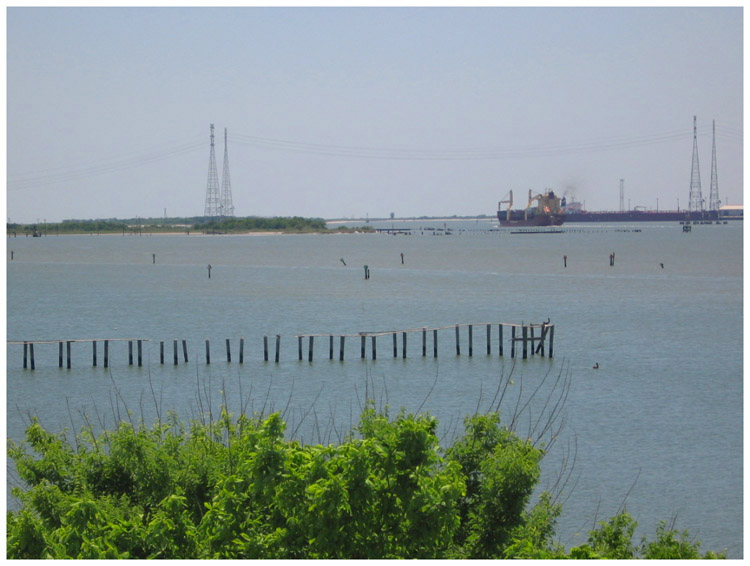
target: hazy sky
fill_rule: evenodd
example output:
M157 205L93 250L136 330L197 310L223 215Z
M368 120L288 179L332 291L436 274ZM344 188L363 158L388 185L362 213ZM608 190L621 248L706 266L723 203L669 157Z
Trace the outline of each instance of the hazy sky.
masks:
M124 218L203 215L208 174L210 123L216 124L216 163L221 184L226 127L233 198L236 216L359 217L496 214L497 202L512 189L520 205L529 189L551 188L585 202L588 210L619 209L620 179L624 179L625 206L672 209L688 207L693 149L693 115L697 116L702 193L708 204L712 161L712 123L715 119L719 193L723 203L742 204L743 8L49 8L7 8L7 216L14 222L57 221L74 218Z

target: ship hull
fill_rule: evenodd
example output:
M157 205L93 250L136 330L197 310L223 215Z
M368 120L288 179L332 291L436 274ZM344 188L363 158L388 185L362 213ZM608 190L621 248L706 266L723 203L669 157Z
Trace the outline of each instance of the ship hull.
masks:
M515 210L511 211L510 220L506 211L498 211L498 219L501 226L508 227L531 227L560 226L565 222L566 214L544 214L528 213L525 219L523 210Z
M632 222L665 221L683 221L718 220L718 214L714 211L697 212L677 211L626 211L622 212L590 212L568 213L566 216L568 223L593 222Z

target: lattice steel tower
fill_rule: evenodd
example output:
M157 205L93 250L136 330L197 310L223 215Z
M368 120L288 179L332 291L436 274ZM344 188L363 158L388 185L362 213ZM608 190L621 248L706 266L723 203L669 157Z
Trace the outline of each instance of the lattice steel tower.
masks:
M210 150L209 165L205 205L204 212L204 217L216 217L221 216L221 202L219 190L218 177L216 165L214 145L214 124L210 125Z
M718 211L721 206L721 202L719 199L718 184L717 169L716 152L715 129L715 119L713 122L713 133L712 156L712 165L711 172L709 210L714 211Z
M701 187L698 155L697 142L697 120L695 115L694 118L694 137L691 178L689 200L689 212L700 212L703 207L703 203L701 191Z
M227 142L227 128L225 128L224 143L224 158L222 179L221 200L221 216L234 216L234 207L232 201L231 181L230 176Z

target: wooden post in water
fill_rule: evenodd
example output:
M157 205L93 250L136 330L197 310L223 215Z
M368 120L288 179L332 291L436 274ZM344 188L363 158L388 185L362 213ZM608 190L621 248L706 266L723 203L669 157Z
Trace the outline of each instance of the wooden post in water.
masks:
M403 359L406 359L407 355L407 332L403 332L402 335L402 355Z
M345 336L341 334L340 339L340 345L339 360L342 361L344 360L344 356Z
M459 325L455 325L456 345L456 355L460 357L460 346Z
M209 338L206 338L205 342L206 356L206 364L210 364L210 345Z
M303 337L302 336L298 336L298 353L299 361L302 361L303 357L302 356L302 341Z
M516 328L515 325L511 327L511 358L515 358L515 332Z
M94 367L98 366L97 365L97 347L96 340L92 340L92 354L93 358L92 362Z
M528 330L527 326L523 326L522 328L523 348L523 359L527 359L527 340Z
M63 342L61 341L57 344L59 344L59 352L58 367L61 368L63 367ZM107 367L106 364L106 354L105 357L105 367Z
M313 342L314 338L311 334L309 337L308 354L308 361L311 362L313 361Z
M473 325L470 324L468 327L469 343L469 357L473 357Z
M535 341L535 331L533 326L529 326L530 332L530 340L531 346L530 350L532 357L535 353L535 349L534 345Z
M372 352L372 359L375 360L377 359L376 348L376 336L372 334L371 338Z
M263 339L264 359L264 361L268 362L268 337L264 335Z
M184 362L188 364L188 354L186 340L184 339L182 341L182 345Z
M67 340L66 344L67 356L67 369L71 369L71 342Z
M27 363L28 347L28 343L24 342L23 364L23 369L27 369Z
M392 334L393 342L393 357L396 358L397 356L397 336L395 332Z
M178 365L178 341L177 339L173 339L173 361L174 365Z
M33 342L29 344L30 364L31 370L34 370L35 368L34 347L34 346Z
M361 359L365 359L366 355L365 351L366 349L366 337L365 335L361 335Z
M227 338L226 341L226 347L227 361L228 363L231 362L231 354L230 343L230 339Z
M109 367L109 360L108 351L109 341L105 339L104 344L104 367L107 368ZM62 341L60 344L60 367L62 367Z
M129 356L129 365L133 365L133 347L132 340L130 340L129 342L128 340Z
M549 340L548 355L550 359L553 357L553 348L554 330L554 326L550 326L549 331Z
M433 357L436 358L438 357L438 342L437 329L433 329Z
M422 356L426 358L426 328L422 328Z
M142 340L137 340L137 344L138 362L138 367L142 367Z
M333 358L333 353L334 347L333 345L334 339L333 335L329 335L329 359L332 360Z
M487 356L491 355L491 324L487 324L486 327L486 336Z
M503 325L501 322L498 326L499 340L499 356L502 357L503 355Z
M160 364L164 364L164 341L162 340L160 340Z
M239 363L242 364L244 363L244 344L245 340L244 337L240 337L239 356Z
M275 362L279 364L280 348L280 335L276 335L276 339L275 358Z

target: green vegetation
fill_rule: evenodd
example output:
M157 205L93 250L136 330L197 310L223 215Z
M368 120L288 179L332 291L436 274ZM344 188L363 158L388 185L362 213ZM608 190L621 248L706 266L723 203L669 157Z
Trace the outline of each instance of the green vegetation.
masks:
M253 231L268 231L292 233L329 232L325 220L318 218L286 217L229 217L221 219L210 219L199 217L189 218L150 218L79 220L65 220L59 223L45 223L29 224L7 223L6 228L8 234L24 235L95 234L128 234L188 232L201 233L241 233ZM347 232L355 229L344 228L337 230ZM356 229L360 231L370 229L370 227Z
M46 432L35 419L27 429L25 443L8 442L8 452L28 489L13 489L23 506L7 514L7 558L593 558L698 558L699 544L661 523L654 540L637 546L631 541L636 524L627 513L618 514L590 533L587 544L567 550L553 542L555 521L562 509L547 492L531 503L532 493L538 481L543 450L501 425L497 413L466 418L464 435L442 451L436 435L437 421L430 416L401 413L393 419L369 406L362 413L358 427L337 445L304 445L284 437L285 425L280 416L235 418L225 412L214 422L180 423L174 415L150 428L122 422L117 429L96 436L88 426L70 443L64 435Z

